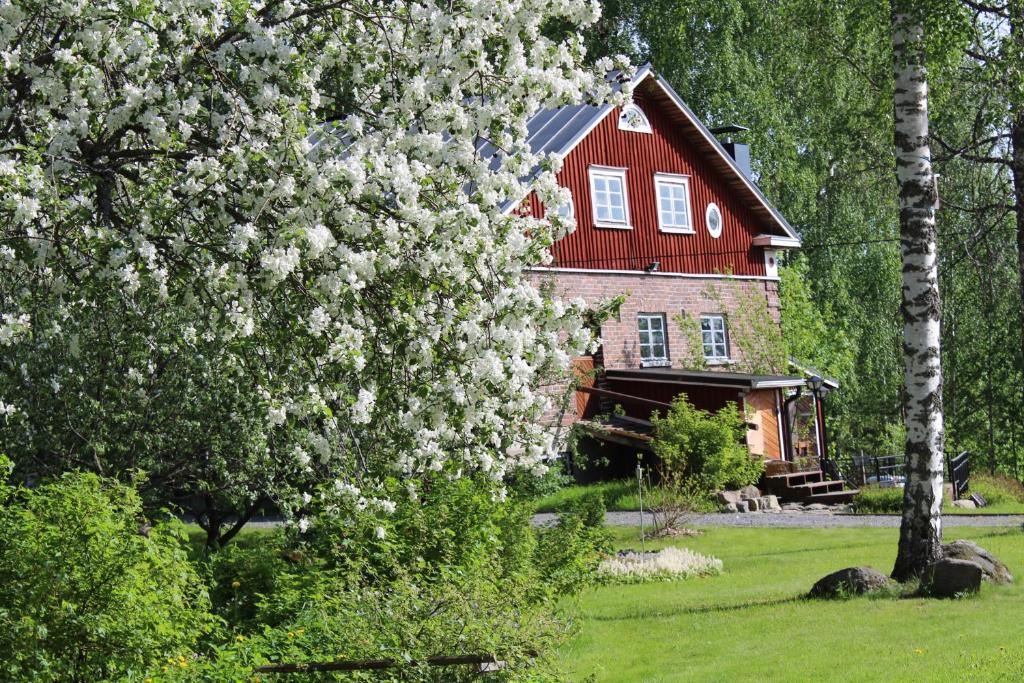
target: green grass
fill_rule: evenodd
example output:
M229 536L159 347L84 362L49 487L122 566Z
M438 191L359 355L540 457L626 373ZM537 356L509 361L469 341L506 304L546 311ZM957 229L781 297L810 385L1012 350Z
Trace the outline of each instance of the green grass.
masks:
M635 480L621 480L583 485L568 486L536 501L537 512L558 512L566 509L569 504L590 492L601 492L608 511L634 511L640 509ZM944 511L949 514L1024 514L1024 488L1013 489L1002 480L997 480L987 475L977 475L973 481L973 489L983 494L990 503L983 508L975 509L957 508L948 503L944 507ZM902 489L870 486L864 488L855 501L857 513L874 514L900 514L902 502ZM644 508L657 502L658 489L649 490L645 488Z
M639 509L639 501L636 480L620 480L618 481L602 482L586 485L573 485L562 488L549 495L539 499L536 503L536 511L541 512L557 512L565 510L571 503L578 500L588 493L598 492L602 494L607 509L611 511L630 511ZM645 498L645 508L647 503Z
M1019 617L1024 591L1019 582L1007 587L984 586L979 597L959 600L857 598L839 602L811 601L802 597L819 577L843 567L868 564L888 573L894 561L898 534L897 529L750 529L712 528L699 537L669 541L724 560L724 575L672 583L606 586L588 590L578 603L581 632L560 651L560 663L574 680L664 683L679 681L1018 681L1024 672L1024 621ZM1004 560L1016 574L1024 573L1024 535L1018 529L947 529L946 540L966 536ZM616 529L618 547L639 547L636 529ZM664 541L646 547L664 547Z

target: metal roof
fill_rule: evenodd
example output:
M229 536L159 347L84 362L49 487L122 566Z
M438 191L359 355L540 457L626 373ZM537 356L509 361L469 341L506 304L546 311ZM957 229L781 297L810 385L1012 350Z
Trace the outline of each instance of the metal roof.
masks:
M644 381L673 384L709 386L747 390L805 387L808 379L802 377L779 375L761 375L742 373L710 371L698 371L667 368L653 368L617 369L605 369L605 377L610 380Z

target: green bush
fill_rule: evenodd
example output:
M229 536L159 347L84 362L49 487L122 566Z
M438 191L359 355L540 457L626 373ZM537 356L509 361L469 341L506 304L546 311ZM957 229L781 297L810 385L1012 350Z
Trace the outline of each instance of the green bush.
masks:
M388 514L362 501L313 498L309 530L260 534L257 542L232 544L204 559L215 612L226 621L225 637L208 644L184 667L167 663L148 674L156 681L250 681L255 666L271 662L301 662L362 659L414 660L437 654L497 653L510 667L488 679L541 681L550 675L543 654L551 651L569 631L563 612L564 599L593 582L601 551L608 549L601 496L584 496L551 527L536 530L530 523L530 508L514 501L498 501L494 481L466 479L452 481L439 476L416 500L396 495L397 508ZM458 681L478 679L473 667L423 668L346 675L346 680ZM326 675L303 680L337 680Z
M733 403L713 414L696 408L682 395L674 400L666 416L655 415L652 419L655 426L655 435L652 445L654 453L660 458L664 476L668 473L686 480L693 479L699 480L712 490L740 487L757 482L764 470L764 462L751 457L745 444L746 425L738 408Z
M140 500L134 490L89 474L72 473L33 489L9 486L0 478L0 670L5 681L76 681L141 680L144 672L171 659L186 664L195 643L212 628L206 591L189 560L181 524L144 525ZM6 478L6 461L0 461Z
M981 474L972 474L969 483L969 493L978 493L983 497L988 505L998 505L1020 503L1024 503L1024 485L1015 479L1001 475Z
M899 487L883 487L869 485L862 487L852 502L857 513L873 513L882 514L902 512L903 498L903 489Z

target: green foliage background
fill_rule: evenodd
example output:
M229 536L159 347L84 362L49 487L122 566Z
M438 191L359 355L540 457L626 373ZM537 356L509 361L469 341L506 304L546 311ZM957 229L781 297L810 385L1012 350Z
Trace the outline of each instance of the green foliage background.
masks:
M892 94L890 21L888 2L822 3L806 0L605 0L603 24L589 35L591 56L623 51L639 63L650 61L709 126L736 123L752 128L740 139L750 144L757 183L801 234L805 247L782 268L783 329L787 348L798 359L839 380L842 388L828 398L832 446L843 453L881 452L892 447L891 433L901 421L900 267L892 143ZM947 439L950 450L970 449L987 465L1018 476L1024 445L1018 415L1022 389L1021 310L1010 178L1005 169L946 152L934 160L941 177L939 219ZM937 0L928 5L930 111L934 136L960 143L1006 131L1008 110L1013 112L1021 57L1004 50L986 71L968 56L985 39L991 47L1009 33L992 36L994 21L974 18L963 3ZM1006 151L998 140L990 145L995 156Z

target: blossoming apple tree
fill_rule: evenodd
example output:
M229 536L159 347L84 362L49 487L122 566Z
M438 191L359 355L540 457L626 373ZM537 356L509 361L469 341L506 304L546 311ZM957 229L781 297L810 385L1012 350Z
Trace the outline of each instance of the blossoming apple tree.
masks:
M585 26L598 16L594 0L240 1L0 0L0 445L27 473L85 466L120 476L144 468L163 497L204 512L215 539L226 514L244 517L261 498L299 507L317 482L336 481L338 491L387 507L378 497L384 478L396 476L412 486L429 473L489 472L498 479L513 467L542 467L553 443L540 418L552 398L538 388L592 341L581 324L581 304L544 296L521 277L523 267L545 262L549 245L568 225L556 216L535 220L508 212L532 188L553 208L566 199L550 174L561 161L533 155L526 144L526 122L541 106L614 99L602 75L612 63L585 70L579 40L546 38L549 23ZM478 152L486 142L499 151L489 159Z

